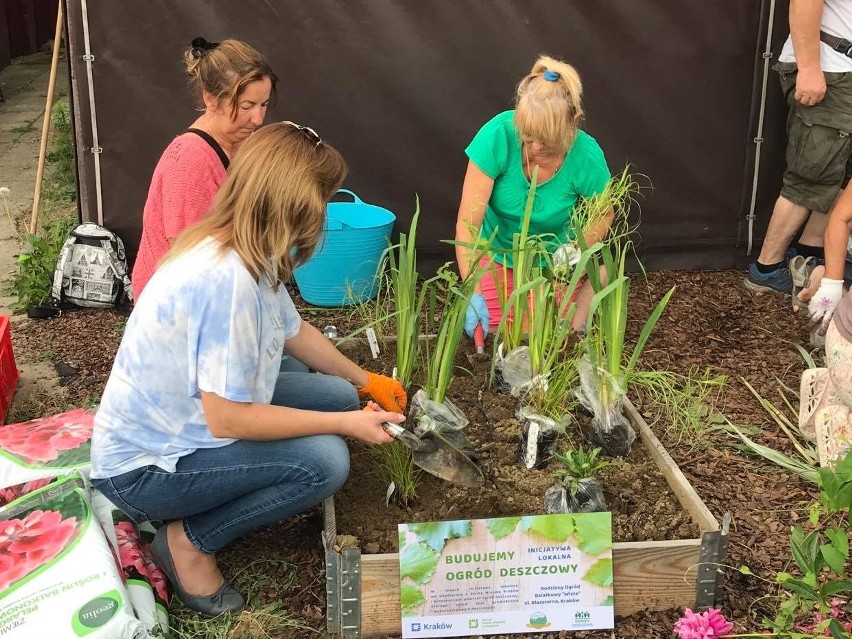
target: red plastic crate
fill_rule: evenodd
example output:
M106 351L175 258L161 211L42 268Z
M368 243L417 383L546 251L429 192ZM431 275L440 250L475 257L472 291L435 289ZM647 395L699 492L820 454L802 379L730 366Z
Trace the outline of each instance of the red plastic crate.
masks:
M19 373L17 368L12 345L10 321L9 316L0 316L0 414L4 423L18 383Z

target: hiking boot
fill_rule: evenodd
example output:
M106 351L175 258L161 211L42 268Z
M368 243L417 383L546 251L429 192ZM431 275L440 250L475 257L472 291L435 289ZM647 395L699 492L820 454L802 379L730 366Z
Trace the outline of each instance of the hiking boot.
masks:
M744 281L745 287L756 292L777 292L787 295L791 295L793 284L790 271L787 266L781 267L769 273L761 273L758 269L756 263L752 263L749 267L747 276Z

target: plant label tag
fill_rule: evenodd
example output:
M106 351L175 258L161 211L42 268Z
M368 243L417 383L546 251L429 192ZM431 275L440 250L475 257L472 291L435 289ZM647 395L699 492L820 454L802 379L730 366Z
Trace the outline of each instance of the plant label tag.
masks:
M380 353L378 342L375 330L371 327L366 329L366 334L369 345L372 355L373 359L377 359Z
M534 467L537 461L537 455L538 443L540 432L540 427L537 421L530 420L527 435L527 441L524 459L524 461L526 468L530 469Z

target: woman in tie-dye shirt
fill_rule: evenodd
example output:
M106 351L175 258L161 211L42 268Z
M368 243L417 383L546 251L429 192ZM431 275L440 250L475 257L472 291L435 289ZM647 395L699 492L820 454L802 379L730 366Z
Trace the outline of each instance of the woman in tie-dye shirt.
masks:
M309 259L321 236L327 203L342 183L347 168L340 154L309 129L288 122L266 126L250 137L234 162L208 216L179 236L150 282L130 318L96 417L92 449L92 479L95 486L137 523L150 519L168 521L153 540L153 555L187 606L208 616L243 608L244 598L222 579L214 553L255 527L284 519L315 505L339 489L349 473L348 451L342 436L351 436L373 445L391 442L381 425L386 421L401 423L407 395L397 381L365 371L342 355L318 330L301 320L283 284L297 265ZM289 351L320 374L278 372L284 343ZM374 399L371 411L359 411L359 394Z

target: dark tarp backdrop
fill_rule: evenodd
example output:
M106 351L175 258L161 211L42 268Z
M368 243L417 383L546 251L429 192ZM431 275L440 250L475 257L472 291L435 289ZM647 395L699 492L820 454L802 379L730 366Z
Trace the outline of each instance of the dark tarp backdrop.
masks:
M613 173L629 164L654 185L642 204L640 254L649 268L722 268L743 264L752 175L769 1L738 0L710 3L697 0L491 0L327 0L299 1L151 0L131 2L88 0L87 7L97 125L104 224L121 235L134 257L140 234L142 211L151 174L164 146L197 117L183 70L182 51L198 34L215 41L230 37L246 40L267 55L280 79L278 104L268 112L267 121L289 119L312 126L341 151L351 167L346 185L365 200L396 212L398 230L409 225L417 193L422 206L419 252L430 267L452 258L452 247L440 241L452 238L466 159L463 150L478 128L497 112L511 107L515 85L543 51L576 65L584 82L585 130L600 142ZM97 220L93 143L81 0L68 0L68 26L76 132L79 145L82 217ZM761 236L779 188L784 151L784 109L776 76L770 72L757 213L757 239ZM786 2L777 3L773 51L777 54L787 30Z

